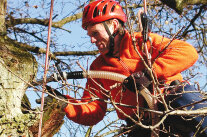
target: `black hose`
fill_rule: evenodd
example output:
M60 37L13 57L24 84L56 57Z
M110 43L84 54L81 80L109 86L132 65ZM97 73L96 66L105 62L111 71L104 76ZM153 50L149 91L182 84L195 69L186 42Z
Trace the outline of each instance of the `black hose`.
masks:
M57 81L64 79L64 80L69 79L83 79L84 78L83 71L77 71L73 72L62 72L58 74L56 73L53 74L55 80L59 80Z

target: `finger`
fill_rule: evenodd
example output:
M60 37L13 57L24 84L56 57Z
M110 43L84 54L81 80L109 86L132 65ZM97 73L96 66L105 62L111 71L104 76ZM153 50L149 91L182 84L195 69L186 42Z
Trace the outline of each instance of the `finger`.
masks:
M53 102L53 98L51 96L47 96L46 98L45 96L45 103L52 103Z

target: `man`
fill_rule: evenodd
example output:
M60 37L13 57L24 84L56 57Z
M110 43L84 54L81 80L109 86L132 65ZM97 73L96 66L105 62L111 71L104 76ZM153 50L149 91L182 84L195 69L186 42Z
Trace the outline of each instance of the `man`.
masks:
M100 51L100 55L95 59L90 67L90 70L98 70L114 72L129 76L128 79L133 77L132 74L139 72L144 72L139 74L144 74L146 68L142 60L134 48L132 37L126 29L125 30L124 24L127 20L126 16L118 2L111 0L99 0L91 3L84 8L82 23L82 27L86 30L91 39L91 43L94 43ZM107 107L107 103L102 100L107 100L111 97L112 101L120 105L116 106L116 111L119 118L123 120L128 120L127 115L131 117L136 117L137 96L136 96L135 92L129 91L134 89L126 84L126 90L121 86L115 88L111 88L116 82L111 80L99 79L88 79L86 86L86 90L84 92L81 100L77 100L67 95L67 97L70 103L64 108L68 118L77 123L90 126L90 125L94 125L101 121L105 115ZM174 40L168 45L170 39L161 36L153 33L148 34L150 36L152 45L147 41L149 53L151 49L151 55L152 69L156 78L157 78L162 85L169 85L171 82L176 80L182 82L183 79L180 73L193 65L199 57L195 49L189 44L180 40ZM146 61L146 55L142 47L143 39L141 33L134 33L136 47L141 55ZM139 108L145 107L144 98L139 95ZM98 97L98 100L91 100L95 97ZM79 103L82 105L73 105L73 103ZM134 108L128 107L126 105L130 106L135 106ZM147 132L146 135L150 135Z

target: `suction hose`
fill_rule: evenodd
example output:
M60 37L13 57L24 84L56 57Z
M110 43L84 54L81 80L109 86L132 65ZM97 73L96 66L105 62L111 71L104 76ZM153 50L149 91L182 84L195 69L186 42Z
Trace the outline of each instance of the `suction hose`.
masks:
M96 71L95 70L91 71L84 72L84 71L67 72L63 72L58 75L59 74L55 73L54 74L53 76L55 80L68 79L75 79L92 78L98 78L112 80L123 83L124 81L127 77L127 76L117 73L113 72L103 71ZM150 91L146 88L145 88L139 92L143 96L147 103L150 109L154 110L155 109L152 96L151 95Z

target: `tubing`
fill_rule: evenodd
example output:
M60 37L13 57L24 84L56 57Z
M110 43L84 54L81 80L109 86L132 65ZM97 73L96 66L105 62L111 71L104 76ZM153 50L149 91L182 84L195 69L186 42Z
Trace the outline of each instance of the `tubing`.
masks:
M84 72L83 75L86 79L89 75L92 78L99 78L112 80L123 83L124 81L127 77L127 76L117 73L104 71L87 71L89 72ZM152 97L150 91L146 88L144 88L144 89L140 91L140 93L145 99L149 107L149 108L154 110L154 106Z
M117 73L113 72L103 71L90 70L92 71L82 72L84 71L67 72L63 72L59 75L55 73L53 76L55 80L68 79L74 79L91 78L98 78L112 80L123 83L124 81L127 77L127 76ZM140 93L143 96L147 103L150 109L154 110L155 109L152 96L151 95L150 91L146 88L145 88L141 90Z
M89 72L84 72L83 75L85 78L98 78L112 80L119 82L122 82L120 83L124 82L124 81L127 77L124 75L118 73L103 71L87 71Z

